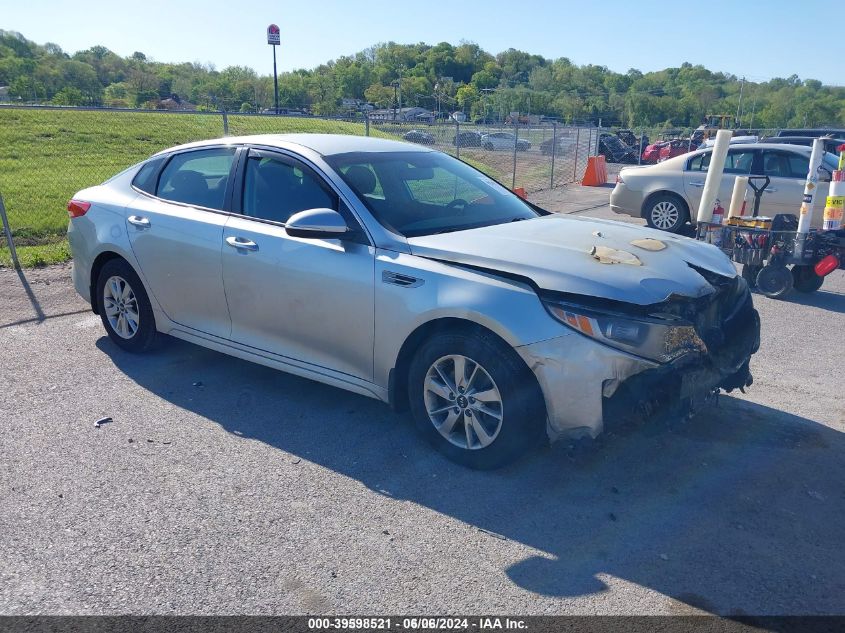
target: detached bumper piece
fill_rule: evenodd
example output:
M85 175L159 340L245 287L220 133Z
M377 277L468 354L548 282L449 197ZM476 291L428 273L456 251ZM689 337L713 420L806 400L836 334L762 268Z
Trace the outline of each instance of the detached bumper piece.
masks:
M638 423L650 419L692 415L722 389L728 392L750 386L753 380L749 367L750 358L760 347L760 320L744 281L738 277L730 282L708 279L719 290L709 302L683 306L681 310L695 324L697 332L707 346L707 353L685 356L672 363L640 372L624 381L602 400L602 413L606 429L625 423Z

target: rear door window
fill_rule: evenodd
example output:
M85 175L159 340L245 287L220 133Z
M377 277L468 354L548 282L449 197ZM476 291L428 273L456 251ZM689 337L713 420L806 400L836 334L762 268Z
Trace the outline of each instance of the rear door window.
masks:
M788 152L773 150L768 150L764 152L763 161L763 174L772 177L795 178L806 178L809 170L809 157Z
M225 194L236 150L233 146L184 152L173 157L164 168L159 179L156 195L162 199L218 210L224 210Z

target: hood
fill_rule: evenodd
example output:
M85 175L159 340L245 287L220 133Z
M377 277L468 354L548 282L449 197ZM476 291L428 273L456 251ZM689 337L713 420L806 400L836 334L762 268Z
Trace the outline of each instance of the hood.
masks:
M412 253L418 256L493 270L529 278L541 289L597 297L641 305L659 303L674 295L696 298L712 293L714 289L692 266L731 278L737 274L733 264L717 247L691 239L615 221L551 215L540 218L444 234L415 237L408 240ZM603 263L591 253L595 246L599 255L617 250L622 252L619 261L630 261L628 254L635 255L640 265L628 263ZM661 250L649 250L631 243L648 238L661 242L666 247ZM647 245L653 248L661 246L652 242Z

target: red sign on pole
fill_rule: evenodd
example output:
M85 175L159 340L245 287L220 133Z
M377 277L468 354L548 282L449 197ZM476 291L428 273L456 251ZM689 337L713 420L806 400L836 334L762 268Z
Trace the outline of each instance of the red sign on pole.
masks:
M278 26L274 24L272 24L267 27L267 43L270 45L280 45L280 30Z

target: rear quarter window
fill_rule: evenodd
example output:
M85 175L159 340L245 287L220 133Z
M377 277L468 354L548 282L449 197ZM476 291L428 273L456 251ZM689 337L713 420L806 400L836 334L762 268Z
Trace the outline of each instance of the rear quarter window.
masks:
M131 184L136 188L152 195L155 195L156 186L160 169L166 157L160 157L149 160L145 163L137 173Z

